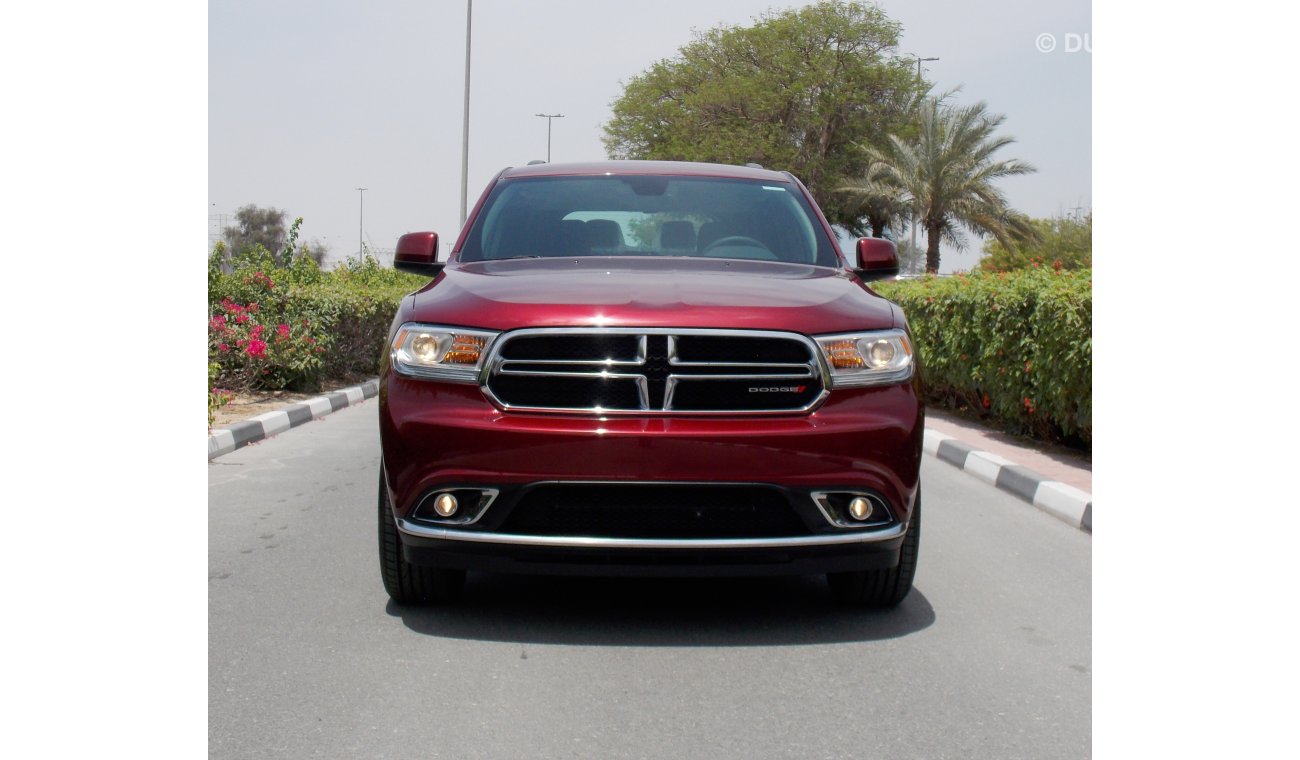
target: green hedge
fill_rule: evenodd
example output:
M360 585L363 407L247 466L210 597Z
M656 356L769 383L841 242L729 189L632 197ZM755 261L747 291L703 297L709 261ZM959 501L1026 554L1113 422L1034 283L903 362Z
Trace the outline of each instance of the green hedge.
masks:
M876 290L903 308L917 343L928 402L943 407L971 410L999 422L1010 431L1091 447L1091 270L1061 271L1040 268L1009 272L879 283Z
M1062 271L1031 269L1014 272L878 283L875 289L904 308L917 343L929 404L975 411L1018 433L1091 446L1091 270ZM376 372L390 323L402 297L424 285L428 278L396 272L368 258L325 273L307 258L297 258L287 267L276 267L264 250L229 258L218 246L209 265L209 354L211 387L242 390L273 389L316 391L323 380Z
M423 286L429 279L382 267L371 257L328 272L320 271L310 259L296 258L288 267L277 267L263 249L231 258L218 247L209 265L209 361L219 366L215 387L242 390L286 389L308 391L318 390L323 380L376 373L393 316L402 297Z

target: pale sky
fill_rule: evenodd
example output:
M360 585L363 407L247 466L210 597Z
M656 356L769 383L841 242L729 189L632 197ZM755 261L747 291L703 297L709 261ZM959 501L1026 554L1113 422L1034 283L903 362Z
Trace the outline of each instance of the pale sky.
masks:
M342 2L334 0L220 0L209 4L209 215L230 214L246 203L284 208L288 218L304 216L301 240L321 239L335 260L357 253L359 234L359 187L365 187L364 229L367 246L390 250L405 231L434 230L449 247L459 231L461 133L466 2L462 0ZM564 113L553 122L553 161L603 160L602 127L624 82L690 40L692 29L747 23L765 11L802 5L764 0L664 0L637 2L479 0L474 3L469 165L470 206L497 170L546 155L546 121L535 113ZM1004 0L994 5L954 0L879 3L904 29L899 53L941 58L925 64L926 76L940 91L960 86L959 102L987 101L990 110L1007 115L1003 131L1019 140L1001 155L1035 163L1039 173L1003 182L1012 206L1034 216L1050 216L1091 205L1091 51L1070 49L1091 38L1091 5L1087 0ZM963 255L945 246L942 270L968 269L978 261L978 240ZM1040 53L1037 41L1042 33L1054 35L1056 50Z

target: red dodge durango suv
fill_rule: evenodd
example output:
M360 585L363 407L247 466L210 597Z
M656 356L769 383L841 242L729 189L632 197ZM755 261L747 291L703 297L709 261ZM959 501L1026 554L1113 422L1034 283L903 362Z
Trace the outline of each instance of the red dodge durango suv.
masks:
M398 243L395 267L433 277L427 286L403 299L393 322L380 385L381 468L378 501L379 552L383 585L396 603L440 602L457 596L467 571L680 576L825 573L840 599L880 608L898 604L910 591L918 556L923 412L916 352L902 311L864 284L898 272L893 243L859 239L854 263L843 260L830 226L801 182L787 172L713 164L613 161L509 168L497 174L477 203L446 263L438 262L435 232L405 234Z

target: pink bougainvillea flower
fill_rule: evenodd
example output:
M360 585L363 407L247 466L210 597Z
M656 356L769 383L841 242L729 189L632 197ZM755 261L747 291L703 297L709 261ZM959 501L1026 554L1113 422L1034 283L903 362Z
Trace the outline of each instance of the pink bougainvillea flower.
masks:
M251 328L250 335L251 338L256 339L260 338L262 334L264 329L264 325L256 325Z
M282 337L288 337L291 330L290 325L283 323L277 325L277 330L278 334Z
M214 315L210 320L210 327L217 331L224 331L226 328L226 318L222 315Z
M236 324L246 324L249 320L248 314L244 314L240 313L236 318Z
M219 352L226 353L229 351L229 345L225 343L218 344Z
M245 352L250 356L256 358L262 357L265 353L267 346L265 342L259 339L254 339L249 341Z

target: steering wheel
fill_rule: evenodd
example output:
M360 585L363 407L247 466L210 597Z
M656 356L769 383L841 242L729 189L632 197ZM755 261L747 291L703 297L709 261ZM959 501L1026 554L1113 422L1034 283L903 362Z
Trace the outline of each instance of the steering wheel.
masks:
M747 236L734 235L720 238L707 245L701 252L702 255L707 255L716 248L725 246L730 247L747 247L760 249L769 254L773 253L763 243Z

